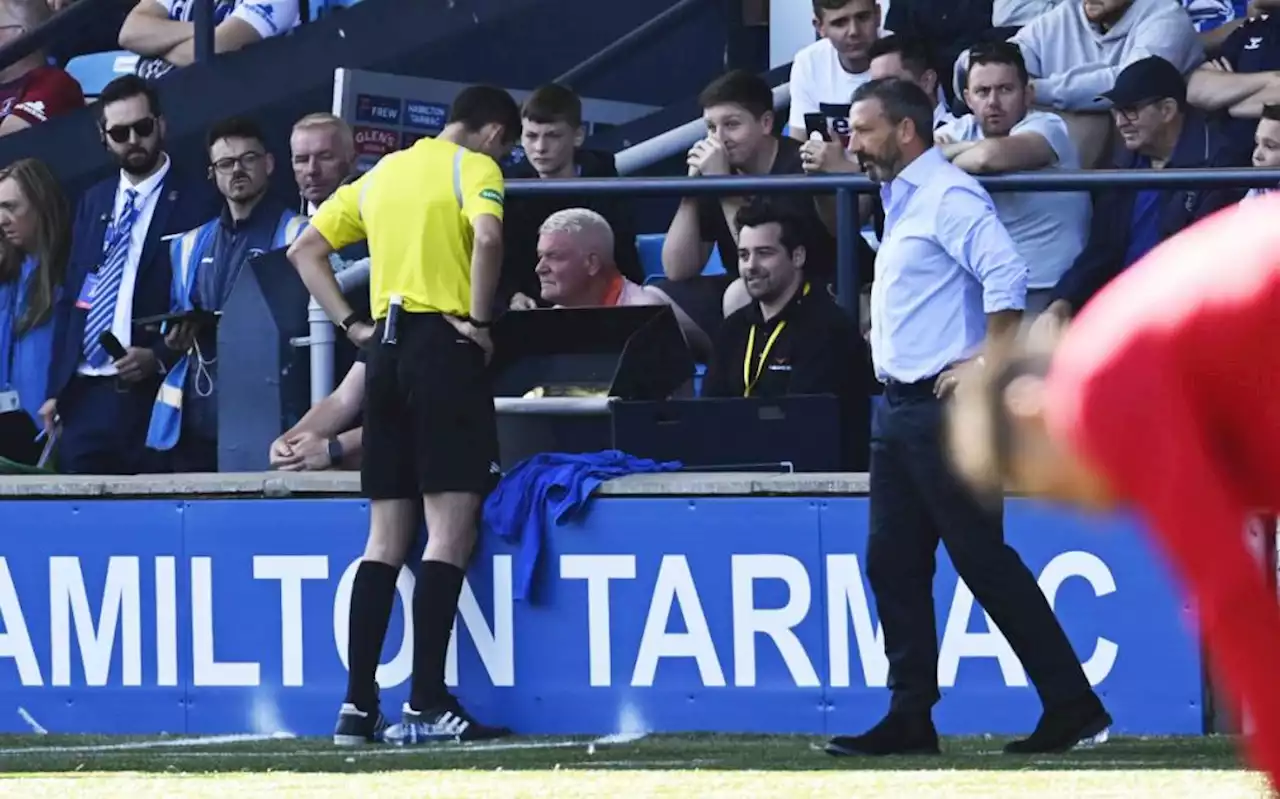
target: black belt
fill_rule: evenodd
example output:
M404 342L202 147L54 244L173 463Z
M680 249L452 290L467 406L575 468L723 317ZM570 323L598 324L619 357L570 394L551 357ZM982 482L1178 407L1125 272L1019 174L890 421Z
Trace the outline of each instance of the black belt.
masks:
M934 397L937 375L933 375L914 382L901 382L891 378L886 381L884 387L884 394L887 399L914 399Z

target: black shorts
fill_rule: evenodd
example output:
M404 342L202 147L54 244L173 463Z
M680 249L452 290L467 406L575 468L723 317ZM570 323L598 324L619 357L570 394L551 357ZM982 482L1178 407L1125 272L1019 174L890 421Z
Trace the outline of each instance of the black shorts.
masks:
M382 344L383 323L379 322L367 355L361 477L363 494L372 499L407 499L440 492L489 493L499 476L497 430L491 383L482 348L464 336L439 314L400 314L396 345Z

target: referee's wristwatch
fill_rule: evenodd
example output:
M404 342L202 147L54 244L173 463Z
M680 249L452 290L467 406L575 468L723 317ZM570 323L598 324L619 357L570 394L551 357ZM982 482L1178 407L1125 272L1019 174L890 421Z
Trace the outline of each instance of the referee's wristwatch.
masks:
M339 327L344 333L348 333L351 327L357 324L367 324L371 323L367 316L358 312L353 312L339 323Z

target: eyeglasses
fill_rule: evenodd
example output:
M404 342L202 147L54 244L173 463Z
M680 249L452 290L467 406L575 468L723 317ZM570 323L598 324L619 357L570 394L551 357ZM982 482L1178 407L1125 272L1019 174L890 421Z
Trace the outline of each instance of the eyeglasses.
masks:
M1117 107L1113 106L1112 110L1114 114L1122 118L1129 123L1133 123L1138 120L1143 110L1157 104L1162 101L1157 100L1146 100L1130 105L1122 107Z
M250 151L239 156L220 159L212 164L213 169L220 174L229 174L233 172L238 164L242 170L252 170L266 154L262 152Z
M139 139L147 139L155 132L157 126L155 117L146 117L130 124L117 125L104 129L105 134L114 142L122 144L129 141L131 133L136 134Z

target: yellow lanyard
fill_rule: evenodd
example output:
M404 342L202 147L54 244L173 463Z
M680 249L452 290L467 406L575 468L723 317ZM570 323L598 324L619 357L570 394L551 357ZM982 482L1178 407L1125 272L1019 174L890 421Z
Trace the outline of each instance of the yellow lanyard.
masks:
M758 357L754 374L751 367L755 343L757 326L753 324L750 328L743 365L744 397L750 397L752 391L762 376L768 356L787 323L784 319L780 322L767 339ZM802 290L802 296L808 296L810 289L809 283L805 283Z

